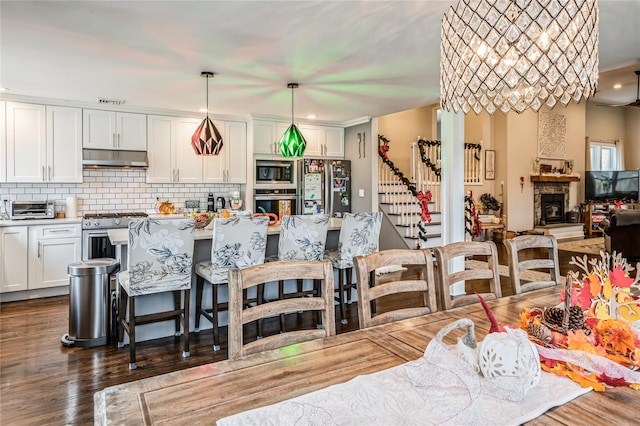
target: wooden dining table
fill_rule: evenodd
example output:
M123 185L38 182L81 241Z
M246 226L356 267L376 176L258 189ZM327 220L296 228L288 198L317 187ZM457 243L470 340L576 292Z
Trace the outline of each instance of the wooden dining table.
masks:
M351 380L357 376L378 372L422 357L428 343L441 328L455 320L466 317L474 320L478 341L485 337L489 327L487 317L479 303L462 307L295 345L256 354L234 361L222 361L107 388L94 395L94 420L96 424L154 425L214 424L216 420L251 409L272 404ZM640 414L640 393L627 387L607 389L604 393L592 391L558 407L553 408L528 423L535 425L565 424L612 425L637 424ZM529 307L554 306L558 304L560 288L549 288L528 293L502 298L488 302L500 323L517 324L520 312Z

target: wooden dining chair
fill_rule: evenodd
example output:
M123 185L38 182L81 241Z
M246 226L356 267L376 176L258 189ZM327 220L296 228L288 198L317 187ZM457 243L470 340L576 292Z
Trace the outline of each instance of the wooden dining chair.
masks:
M230 269L229 276L230 299L229 304L229 360L237 359L252 353L264 351L319 338L335 335L334 302L333 298L334 290L333 270L330 260L316 261L292 260L270 262L243 269ZM245 344L243 326L248 323L276 315L292 312L302 312L305 311L316 311L322 314L322 328L317 328L287 331L283 330L278 334L267 336ZM291 279L305 279L318 280L320 292L318 297L301 296L269 301L263 304L248 307L243 302L243 291L261 285L266 282Z
M438 291L442 307L447 310L453 308L479 302L476 294L465 294L455 297L450 294L451 286L459 282L464 282L466 292L468 281L489 280L489 293L478 293L487 300L502 297L498 267L498 255L495 243L491 241L483 242L457 242L434 248L437 263ZM464 259L471 256L480 258L486 261L486 267L479 269L452 271L452 261L460 260L460 263L464 269Z
M118 347L122 347L125 332L129 335L130 347L130 369L136 369L136 339L135 330L136 326L160 321L175 320L176 336L183 335L183 357L189 357L189 307L193 260L195 223L193 219L165 220L144 219L131 220L128 230L128 247L127 270L118 273L117 277L120 293L118 328ZM135 310L135 302L138 297L165 292L172 292L174 307L170 310L138 315ZM179 326L182 321L182 332Z
M525 292L558 285L561 284L561 278L559 267L559 261L557 243L555 236L545 235L522 235L504 241L507 251L509 263L509 272L512 294L519 294ZM539 255L540 249L546 251L546 256L532 259L531 255ZM542 269L548 270L548 273L540 271L531 271Z
M196 277L196 304L195 331L199 333L201 315L213 324L213 346L214 352L220 350L219 326L219 313L228 309L228 302L220 301L219 294L220 287L226 285L228 281L228 270L234 268L244 268L258 264L264 263L267 240L268 218L264 216L255 217L245 216L235 216L233 218L214 218L211 254L210 260L197 263L195 267ZM211 308L205 308L202 302L205 283L212 285ZM259 288L255 298L246 299L245 303L260 303L262 299L262 289ZM257 333L261 335L261 329Z
M336 302L339 301L341 324L347 324L345 313L345 301L350 305L352 289L357 288L357 282L352 282L352 270L354 266L354 256L364 256L379 251L379 240L382 218L382 212L366 212L364 213L351 213L345 214L342 222L337 249L325 251L325 258L331 260L333 266L338 272L338 285Z
M391 249L374 253L364 256L358 256L354 258L357 280L359 327L364 328L399 320L427 314L437 311L437 305L432 255L430 250ZM421 306L413 307L406 307L402 304L393 303L397 309L382 313L378 312L373 317L371 307L372 303L386 296L413 292L419 292L421 296ZM376 283L375 270L387 266L419 267L417 276L380 283Z

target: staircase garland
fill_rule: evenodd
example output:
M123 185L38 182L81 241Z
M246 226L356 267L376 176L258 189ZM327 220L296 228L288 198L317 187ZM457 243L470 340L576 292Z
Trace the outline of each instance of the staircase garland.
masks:
M469 143L465 142L464 145L465 150L468 149L475 149L476 151L474 154L474 158L478 161L480 161L480 153L483 145L474 143Z
M383 161L393 172L405 186L412 195L417 198L421 208L421 221L418 225L420 240L427 241L427 236L426 229L424 222L430 223L432 220L428 207L428 203L432 201L432 194L430 190L425 191L418 191L415 184L410 181L394 164L388 157L389 145L389 140L382 135L378 135L378 141L379 145L378 152Z
M441 177L441 168L436 166L436 164L432 162L432 160L426 156L425 146L429 147L436 146L441 146L441 141L436 140L428 141L420 138L417 142L419 150L422 163L424 164L432 170L436 176ZM464 142L464 149L475 149L474 158L478 161L480 161L480 153L482 148L482 144L468 143Z
M431 160L431 159L426 156L425 147L426 146L430 147L435 146L440 146L441 142L436 140L432 141L422 140L424 139L419 139L417 142L422 162L433 171L436 176L440 177L441 173L441 168L437 167Z
M479 222L478 212L475 205L471 191L470 190L467 196L466 194L464 198L465 208L465 232L473 238L479 237L482 233L482 228L480 220Z

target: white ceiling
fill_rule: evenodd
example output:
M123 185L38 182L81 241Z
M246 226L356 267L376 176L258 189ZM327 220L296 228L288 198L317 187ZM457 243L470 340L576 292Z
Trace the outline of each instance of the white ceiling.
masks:
M243 115L248 113L285 116L291 115L291 91L285 87L288 82L299 82L300 88L295 91L295 117L315 114L319 120L342 122L366 116L378 116L439 102L439 47L441 18L453 1L102 1L2 1L0 5L0 86L10 89L9 95L38 97L95 103L97 98L125 99L125 107L163 109L196 112L205 106L205 80L199 76L204 69L218 74L210 82L210 110L212 114ZM626 104L636 99L636 77L632 70L640 68L640 0L600 0L600 81L595 100L603 103ZM608 78L606 71L624 68L625 72ZM617 92L609 88L618 81L626 86Z

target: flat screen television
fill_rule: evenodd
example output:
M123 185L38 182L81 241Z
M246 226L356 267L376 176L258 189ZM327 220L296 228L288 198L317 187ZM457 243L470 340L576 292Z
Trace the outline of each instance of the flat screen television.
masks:
M624 201L637 201L639 197L639 191L640 179L638 170L632 170L630 171L587 171L585 175L585 197L587 201L613 201L617 200Z

